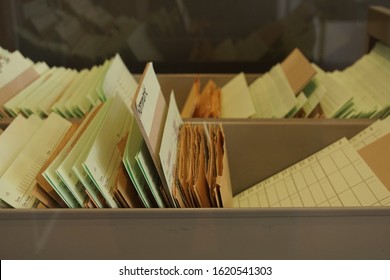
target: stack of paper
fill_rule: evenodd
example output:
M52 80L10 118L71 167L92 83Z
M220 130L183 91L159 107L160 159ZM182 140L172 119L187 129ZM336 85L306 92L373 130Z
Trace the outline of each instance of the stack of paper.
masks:
M250 85L250 91L256 112L255 117L258 118L283 118L293 114L293 113L297 111L298 101L282 71L283 71L280 65L276 65L270 72L265 74Z
M314 64L311 65L298 49L294 50L282 63L277 65L250 84L248 89L244 75L240 74L226 84L221 90L221 118L284 118L288 117L331 118L383 118L390 114L390 93L387 89L387 78L390 73L390 48L378 42L371 52L343 71L325 72L318 66ZM213 107L211 102L199 103L199 81L196 79L182 111L182 116L187 118L194 117L208 118L208 115L195 115L196 107Z
M80 125L72 124L56 114L51 114L46 120L42 120L34 115L26 119L20 115L15 120L0 137L0 150L4 159L1 164L0 198L12 207L19 208L28 208L36 206L36 198L46 207L114 207L125 206L114 197L118 187L127 188L127 180L121 177L120 168L122 160L122 151L117 144L127 135L133 119L129 109L120 96L116 95L103 104L97 106L83 121ZM123 194L132 193L131 190L125 190ZM131 197L129 201L136 201L137 197Z
M231 193L226 154L224 150L224 135L220 125L205 125L183 124L172 93L160 152L160 158L165 175L169 180L167 182L175 202L181 207L227 207L231 205Z
M345 138L338 141L309 157L242 192L234 197L234 203L236 207L349 207L372 206L390 206L390 178L388 174L390 147L390 117L385 120L378 121L349 141Z
M181 207L227 207L227 201L223 199L223 188L221 188L224 174L224 150L223 148L224 138L220 125L210 125L206 126L200 125L192 125L186 124L179 130L179 136L177 162L175 174L176 181L173 188L173 192L175 200Z
M55 114L51 114L45 121L33 116L28 119L19 116L1 136L0 149L2 156L0 180L0 198L13 207L20 208L28 208L33 206L35 202L32 192L36 181L36 177L40 169L48 159L58 143L72 124Z
M190 117L199 118L219 118L221 115L221 89L217 87L215 83L211 80L205 85L202 91L200 91L200 83L199 79L196 79L184 106L182 110L182 117L187 118L192 118Z
M5 112L4 104L14 97L22 90L27 87L41 75L46 72L48 68L45 63L37 63L35 64L30 60L22 56L20 52L16 51L11 53L6 50L0 48L0 118L7 118L10 116Z
M275 66L267 73L255 80L252 84L248 86L244 73L240 73L222 87L220 95L220 98L212 98L219 95L216 84L210 80L201 94L199 80L196 79L181 113L184 118L207 118L211 117L232 118L280 118L297 116L299 114L306 116L310 114L317 106L324 94L323 89L310 80L315 76L315 70L299 50L294 50L282 63ZM315 86L311 91L306 88L309 83ZM219 109L221 113L213 113L215 109ZM214 95L210 94L215 91L218 93Z
M328 117L354 118L382 118L386 116L390 113L390 93L388 89L388 79L390 72L390 48L378 42L369 54L365 55L354 64L342 71L336 71L327 74L328 80L332 79L334 83L341 85L337 90L330 89L323 102L328 102L329 99L339 102L344 103L342 107L338 106L335 104L331 106L332 109L341 108L338 110L329 110L325 116ZM322 104L324 108L329 108L329 104ZM325 88L328 85L324 84Z
M57 114L52 113L44 120L33 114L27 119L19 114L0 137L0 192L1 206L20 208L38 207L43 208L67 207L71 208L136 207L219 207L231 205L231 193L223 133L220 126L210 127L183 125L172 93L169 109L168 110L152 65L148 64L135 95L133 85L122 67L114 60L100 86L105 95L106 103L98 102L81 122L71 123ZM188 185L186 189L193 197L184 204L177 170L185 172L184 168L195 168L196 174L193 186ZM178 143L187 143L196 147L191 153L192 157L191 166L177 164L177 160L187 154L186 148L177 153ZM181 131L190 131L190 135L181 136Z
M136 119L153 162L161 179L162 187L162 193L167 199L167 205L174 205L178 207L219 207L231 205L231 187L223 132L220 126L211 126L207 127L187 124L183 123L172 91L168 109L165 104L158 81L151 63L148 63L140 82L140 87L134 99L132 107ZM165 116L165 122L161 122L161 116Z
M325 118L341 118L349 113L353 104L353 97L351 91L348 87L334 79L330 75L319 68L320 67L315 66L317 71L316 80L325 90L325 94L320 103Z
M80 71L59 67L61 68L54 67L45 71L45 65L38 64L34 67L41 75L30 84L23 88L19 88L20 91L15 93L13 97L5 102L3 106L10 116L16 117L20 112L27 116L35 114L45 117L54 111L66 118L79 118L85 116L98 102L106 100L109 97L118 94L129 104L137 87L137 83L122 61L118 54L113 59L107 60L104 64ZM20 66L15 64L15 68L19 70Z
M140 130L134 119L130 129L123 160L125 166L128 174L142 202L145 207L158 207L162 208L168 206L161 192L162 183L148 151Z
M317 74L312 81L316 84L315 96L313 100L320 104L322 117L329 118L384 118L390 114L390 94L387 89L388 77L390 66L390 48L378 42L369 54L365 55L355 63L342 71L326 72L314 64ZM306 104L304 107L305 111L310 111Z
M316 72L301 52L296 48L282 63L275 66L267 73L257 79L249 86L250 92L256 112L253 117L256 118L276 118L293 117L302 112L303 106L309 106L314 108L319 103L312 102L314 95L311 96L304 91Z
M221 118L247 118L253 116L255 113L255 109L251 98L250 89L247 84L247 82L244 74L240 73L234 78L226 84L223 87L221 91Z
M128 203L122 204L123 200L115 198L118 193L117 187L122 186L123 181L118 181L121 177L120 169L122 160L122 149L118 146L122 139L128 134L132 121L132 116L124 101L118 96L111 98L104 104L94 109L87 117L64 147L43 172L44 177L50 184L68 206L73 208L78 207L129 207ZM123 195L127 199L125 190ZM138 197L128 199L131 201ZM131 189L126 192L131 194ZM123 186L126 190L127 185Z

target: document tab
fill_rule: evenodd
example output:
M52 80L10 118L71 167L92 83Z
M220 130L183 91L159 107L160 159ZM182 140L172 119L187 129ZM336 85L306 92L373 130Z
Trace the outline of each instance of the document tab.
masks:
M316 73L315 69L301 52L299 49L295 49L281 64L281 66L289 82L294 93L298 95L308 83L312 79Z
M159 154L167 111L167 106L156 75L152 63L148 63L145 69L134 98L132 108L134 115L153 160L160 177L163 181L163 184L166 186L165 178L162 169L159 157Z

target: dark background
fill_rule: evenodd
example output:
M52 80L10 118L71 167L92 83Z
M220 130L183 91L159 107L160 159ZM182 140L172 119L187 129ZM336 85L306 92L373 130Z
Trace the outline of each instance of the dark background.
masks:
M268 70L276 63L284 59L296 46L311 60L327 70L341 69L351 64L367 51L366 22L368 5L382 5L390 7L390 0L218 0L85 0L0 0L0 46L10 50L18 49L25 56L35 61L45 61L51 66L60 65L79 69L101 63L119 52L132 73L142 73L146 61L153 61L156 69L160 73L211 73L263 72Z

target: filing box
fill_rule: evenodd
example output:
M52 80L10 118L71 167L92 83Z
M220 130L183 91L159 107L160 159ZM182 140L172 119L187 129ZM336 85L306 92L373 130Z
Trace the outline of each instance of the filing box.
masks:
M231 209L44 209L1 209L0 214L0 259L390 259L390 208L303 208ZM369 120L324 120L286 119L282 120L223 120L233 191L236 194L313 153L344 136L351 137L373 122ZM184 74L160 74L159 80L166 98L174 88L179 109L183 106L195 76ZM370 10L369 18L372 23L368 27L369 44L376 40L389 43L388 16L383 18L380 10L376 8ZM232 78L235 74L201 74L202 85L211 77L220 87ZM249 74L245 76L249 84L260 75ZM0 128L5 128L8 123L0 120Z
M234 209L230 209L102 209L98 210L76 209L29 210L3 209L0 213L0 258L8 259L246 259L388 259L390 255L390 245L388 238L390 231L390 208L366 208ZM258 121L242 122L223 122L226 138L233 191L237 193L272 174L309 155L343 136L352 137L372 122L365 120L344 121L324 120L286 120Z

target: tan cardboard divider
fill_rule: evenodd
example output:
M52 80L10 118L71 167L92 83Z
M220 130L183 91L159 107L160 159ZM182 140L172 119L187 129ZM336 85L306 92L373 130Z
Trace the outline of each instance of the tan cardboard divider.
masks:
M301 52L299 49L295 49L281 64L283 70L295 95L298 95L313 77L316 73L316 71L311 64Z
M372 120L352 120L300 119L285 119L281 120L260 120L223 122L223 126L226 142L225 144L228 155L231 181L233 196L246 189L320 150L343 137L351 138L373 122Z
M368 11L367 30L367 51L369 51L374 45L376 41L379 41L389 46L390 46L390 9L382 6L371 6Z
M365 147L360 150L359 149L359 153L367 163L368 165L381 181L390 191L390 174L389 170L390 164L390 134L387 135L377 140Z

